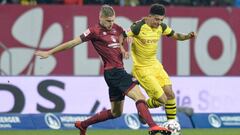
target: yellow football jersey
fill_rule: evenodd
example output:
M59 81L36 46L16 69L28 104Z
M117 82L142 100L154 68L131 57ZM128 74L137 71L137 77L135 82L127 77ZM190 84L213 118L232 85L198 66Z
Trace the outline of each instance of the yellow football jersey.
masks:
M131 52L133 60L134 66L137 67L141 67L150 66L154 64L158 61L156 53L157 53L158 42L161 36L163 35L172 36L174 33L174 31L168 26L164 23L163 23L157 28L152 28L145 23L144 18L143 20L136 22L131 26L131 30L127 32L127 36L131 37L133 38L133 42L131 48Z

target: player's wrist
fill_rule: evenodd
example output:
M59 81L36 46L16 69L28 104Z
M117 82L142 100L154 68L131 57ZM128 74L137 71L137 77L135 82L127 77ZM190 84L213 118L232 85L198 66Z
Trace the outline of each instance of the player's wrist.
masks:
M53 55L54 53L54 51L52 50L50 50L46 52L48 56L49 55Z

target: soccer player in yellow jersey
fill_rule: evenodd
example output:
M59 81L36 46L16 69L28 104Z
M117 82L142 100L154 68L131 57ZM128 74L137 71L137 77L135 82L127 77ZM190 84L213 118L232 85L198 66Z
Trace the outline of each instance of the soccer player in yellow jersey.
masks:
M165 110L168 120L175 119L176 117L176 102L174 93L172 89L172 84L167 73L164 69L162 65L157 58L157 52L158 42L161 36L166 36L171 37L176 40L186 40L196 37L196 32L191 32L187 34L183 34L175 32L167 25L163 21L165 17L165 6L158 4L153 4L150 9L149 15L141 20L134 23L133 24L128 32L126 32L126 36L132 38L131 54L133 61L133 70L132 72L134 77L138 80L140 84L145 90L149 97L147 104L149 108L156 108L161 106L165 106Z

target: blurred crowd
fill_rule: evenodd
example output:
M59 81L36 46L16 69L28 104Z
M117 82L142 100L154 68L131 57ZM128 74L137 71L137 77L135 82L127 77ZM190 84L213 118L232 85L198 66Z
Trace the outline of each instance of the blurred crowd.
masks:
M107 4L111 5L130 6L134 6L149 5L154 3L158 3L163 4L167 6L171 5L182 6L233 6L240 7L240 0L0 0L0 3L3 4L16 4L27 5L46 4L58 4L77 5L96 5Z

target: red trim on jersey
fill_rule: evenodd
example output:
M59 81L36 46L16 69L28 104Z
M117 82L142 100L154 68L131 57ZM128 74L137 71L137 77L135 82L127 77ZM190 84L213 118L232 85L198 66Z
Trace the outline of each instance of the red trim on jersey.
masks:
M128 87L127 91L124 92L124 95L127 95L128 92L134 88L132 87L134 87L138 84L135 82L133 82L129 88Z

